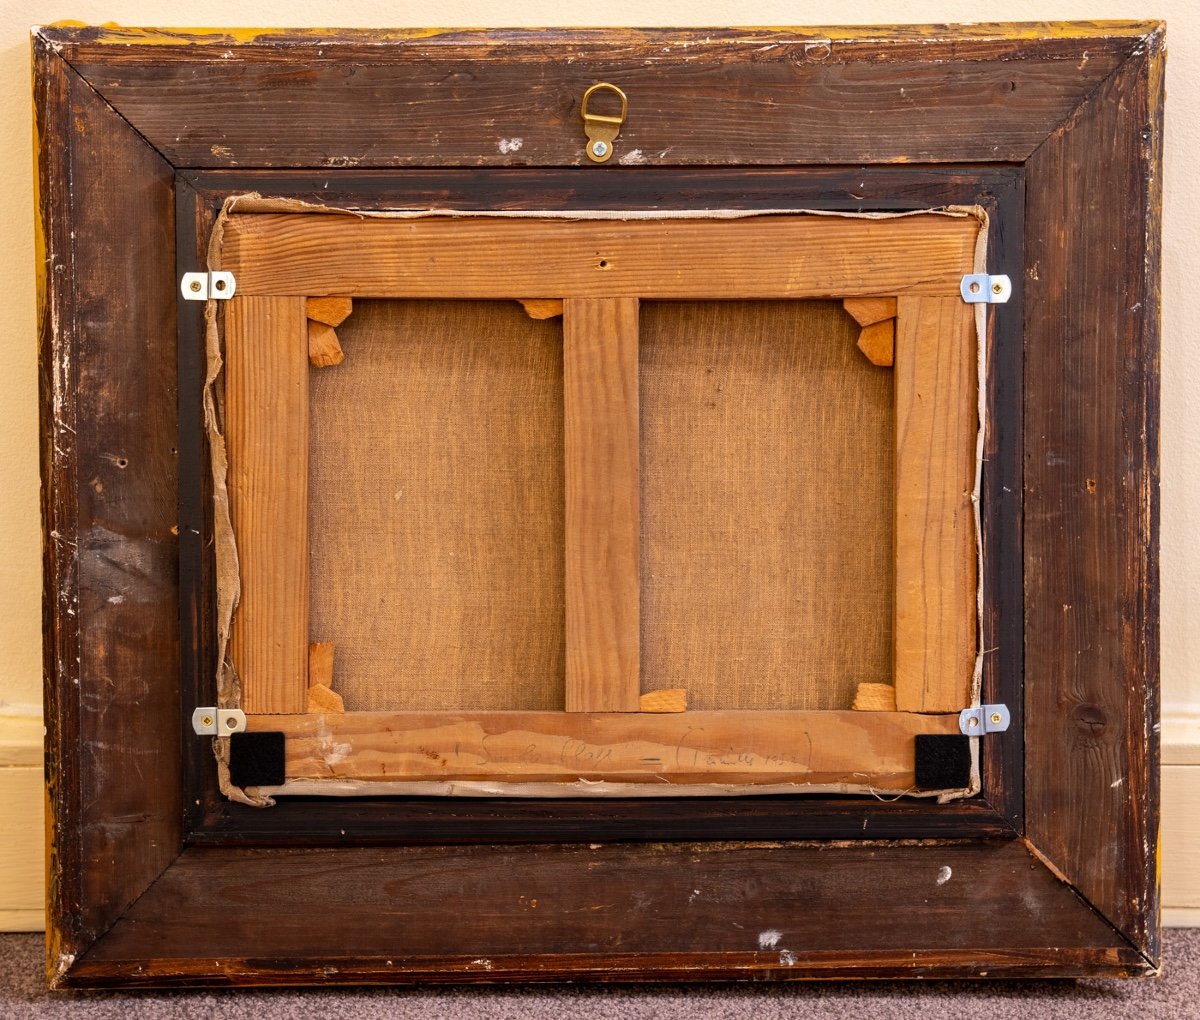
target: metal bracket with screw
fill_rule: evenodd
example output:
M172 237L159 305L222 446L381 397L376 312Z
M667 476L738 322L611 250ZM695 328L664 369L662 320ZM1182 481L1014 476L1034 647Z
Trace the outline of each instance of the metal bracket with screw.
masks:
M192 716L192 726L197 735L221 736L246 730L247 723L245 714L240 709L220 709L213 707L196 708Z
M987 303L1006 303L1011 296L1012 286L1010 278L1006 275L970 274L962 276L960 291L963 301L970 304Z
M1007 731L1011 722L1011 716L1006 704L990 704L962 710L959 715L959 728L962 733L969 736L980 736L987 733Z
M628 106L627 98L624 92L616 86L604 81L591 86L585 91L581 103L581 116L588 142L585 150L589 159L597 163L603 163L609 160L613 153L614 143L626 118ZM601 90L613 92L620 100L620 113L616 116L595 114L589 111L589 101L596 92Z
M190 301L225 300L231 298L236 290L236 282L232 273L224 270L214 272L190 272L183 274L180 287L183 298Z

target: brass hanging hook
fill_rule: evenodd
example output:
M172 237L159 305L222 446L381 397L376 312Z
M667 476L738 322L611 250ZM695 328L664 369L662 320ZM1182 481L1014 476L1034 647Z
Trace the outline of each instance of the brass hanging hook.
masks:
M599 82L586 89L581 102L581 116L588 141L586 148L587 155L593 162L600 163L606 162L612 155L614 142L626 118L628 106L628 101L624 92L615 85L605 82ZM611 116L589 113L589 100L598 90L606 90L616 94L621 101L619 116Z

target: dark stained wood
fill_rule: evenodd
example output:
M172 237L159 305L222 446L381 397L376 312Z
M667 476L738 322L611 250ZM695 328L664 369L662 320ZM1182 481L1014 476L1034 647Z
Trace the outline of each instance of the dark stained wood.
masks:
M994 838L1011 839L1017 836L1009 821L983 797L941 806L932 800L881 801L821 796L773 796L681 798L666 801L622 798L604 799L602 806L584 800L412 797L364 798L287 797L268 811L242 807L201 786L189 843L206 846L374 846L408 844L492 842L517 844L614 840L649 842L679 840Z
M181 844L181 800L177 567L175 301L172 170L77 74L37 42L41 214L46 251L40 309L44 510L47 535L46 655L50 825L50 969L61 968L113 923L175 857Z
M988 270L1009 275L1014 290L1007 305L989 314L986 338L987 417L981 499L984 599L981 634L983 654L982 702L1008 704L1012 718L1009 731L990 735L981 748L982 783L990 804L1018 830L1023 826L1024 678L1024 633L1022 548L1023 452L1022 403L1024 246L1023 242L1025 184L1023 171L989 209Z
M1065 956L1067 972L1147 972L1148 968L1107 924L1015 842L799 844L795 843L532 846L513 848L489 846L321 850L189 850L84 960L78 976L88 983L119 975L135 984L345 982L344 966L359 981L560 979L569 976L623 980L706 976L783 978L852 973L915 977L933 974L1057 973ZM325 937L313 942L316 917Z
M213 532L212 476L203 415L202 396L207 367L203 314L195 303L184 302L181 296L177 302L179 525L180 680L181 703L195 705L216 705L215 561L209 545ZM176 174L176 271L180 274L200 270L205 258L203 251L215 213L188 182ZM191 830L204 812L203 802L210 797L223 798L216 789L211 742L191 739L190 720L184 719L182 754L183 783L188 794L183 799L185 832ZM210 788L197 795L202 786L196 778L208 776Z
M110 29L42 29L35 43L42 223L50 283L41 306L49 775L52 812L50 970L61 986L839 976L1128 975L1151 972L1159 957L1155 879L1157 667L1157 177L1161 140L1161 25L887 30L827 41L801 33L714 34L682 55L686 33L440 33L422 40L304 34L204 41ZM1009 703L1015 727L983 742L984 796L956 805L817 797L729 798L692 803L608 801L600 820L587 803L441 799L295 800L258 812L219 797L208 743L186 733L187 800L178 773L181 707L213 700L207 463L198 426L199 308L180 312L181 587L164 541L173 513L173 274L192 267L221 195L253 189L340 204L459 208L910 208L979 200L994 216L989 261L1014 277L1014 301L989 316L989 393L993 414L984 473L985 698ZM577 97L602 71L634 91L618 151L693 169L632 165L582 169ZM773 952L740 943L743 907L783 934ZM492 896L485 908L457 911L456 946L443 920L465 891ZM171 266L171 170L177 171L180 254ZM1020 346L1021 277L1031 288L1025 355ZM363 943L375 924L404 964ZM158 160L107 105L111 102L173 165ZM1028 641L1028 728L1021 729L1024 642ZM825 842L766 847L745 840L801 836ZM727 892L686 914L692 888ZM141 601L134 610L108 600L127 582ZM686 846L639 841L725 838L743 842ZM943 886L924 877L933 863L953 869ZM185 804L189 849L176 861ZM1022 563L1022 500L1032 523ZM178 663L177 590L185 655ZM569 44L572 63L546 57Z
M868 954L837 952L807 952L793 964L780 963L777 955L760 953L626 954L578 954L550 956L470 956L406 957L404 972L397 972L394 959L366 954L343 960L325 955L288 959L191 957L186 959L145 959L110 962L85 958L71 973L63 988L214 988L270 985L284 987L320 985L495 985L505 983L695 983L699 981L880 980L1067 978L1129 978L1155 975L1138 953L1126 947L1056 949L1040 946L1024 952L972 947L919 953L915 960L908 950L872 951Z
M1028 837L1078 890L1151 958L1158 958L1156 855L1158 806L1158 521L1159 235L1164 43L1161 29L1150 34L1139 53L1030 159L1027 214L1025 514L1026 604L1026 792Z
M77 597L78 469L75 361L60 357L76 327L73 300L75 261L71 241L70 156L55 140L69 135L71 76L66 66L37 44L34 48L35 125L38 167L38 316L40 415L41 512L44 533L43 574L43 654L47 773L47 970L52 975L56 962L95 941L95 929L85 923L79 908L85 894L81 865L84 848L80 830L82 789L64 765L77 759L80 734L80 703L74 684L79 668L79 620L75 605Z
M1023 160L1137 47L1142 29L1127 23L1089 25L920 27L887 30L549 30L406 32L381 33L310 31L179 33L117 29L44 28L40 30L173 165L196 167L586 166L578 100L594 81L615 82L629 95L629 111L613 159L647 165L796 164Z
M823 209L874 211L919 209L948 204L979 204L990 207L1020 183L1023 169L1012 165L973 166L954 164L917 166L676 168L608 166L601 171L567 169L541 170L523 168L355 170L188 170L179 172L211 206L225 196L258 191L266 195L339 206L360 205L364 208L502 210L557 209L593 210L728 209Z

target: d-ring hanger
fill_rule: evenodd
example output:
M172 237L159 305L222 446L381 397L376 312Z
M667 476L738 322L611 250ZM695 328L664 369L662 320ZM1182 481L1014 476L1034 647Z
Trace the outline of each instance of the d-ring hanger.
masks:
M604 163L612 156L614 142L626 118L628 103L625 93L615 85L605 82L599 82L586 89L581 102L581 116L588 141L586 148L587 155L593 162ZM619 115L615 117L590 113L588 108L590 97L599 90L606 90L616 94L620 99L621 106Z

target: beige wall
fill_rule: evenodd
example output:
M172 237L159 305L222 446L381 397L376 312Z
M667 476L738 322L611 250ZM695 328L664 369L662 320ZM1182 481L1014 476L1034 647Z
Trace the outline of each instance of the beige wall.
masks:
M694 0L687 2L528 0L519 6L483 0L444 0L403 3L360 0L323 3L312 0L261 0L253 5L229 0L178 0L170 4L146 0L2 1L0 24L0 190L6 204L0 222L0 340L4 366L0 374L0 676L0 763L31 759L3 751L5 743L20 744L34 730L19 718L37 713L40 702L40 563L28 34L29 25L63 19L143 25L245 25L297 26L664 25L770 25L1123 18L1165 18L1168 23L1168 87L1164 227L1162 614L1164 698L1169 710L1193 708L1200 721L1200 627L1192 626L1189 611L1200 592L1200 434L1200 302L1191 295L1200 272L1200 62L1200 4L1195 0L988 0L865 0L853 5L837 0L809 2ZM0 846L18 829L26 833L36 820L7 818L0 812ZM1200 754L1182 750L1175 756L1181 767L1200 771ZM1184 728L1169 714L1165 734L1181 743ZM0 914L6 905L0 883Z

